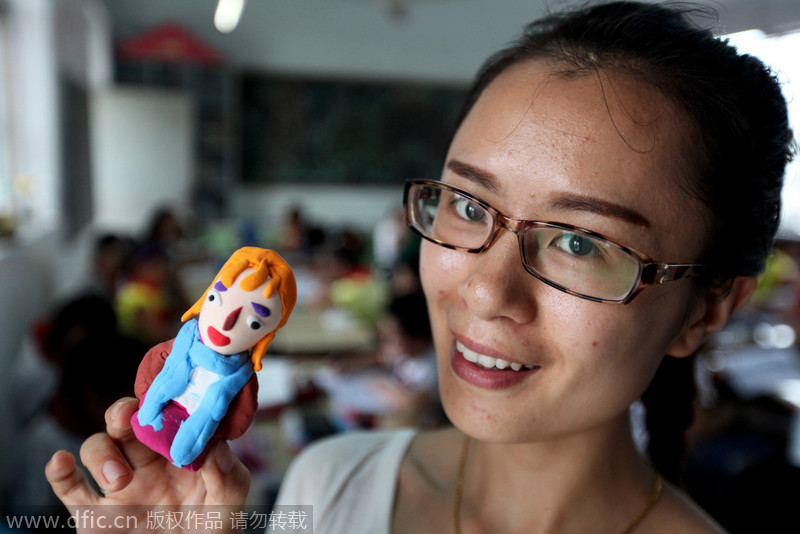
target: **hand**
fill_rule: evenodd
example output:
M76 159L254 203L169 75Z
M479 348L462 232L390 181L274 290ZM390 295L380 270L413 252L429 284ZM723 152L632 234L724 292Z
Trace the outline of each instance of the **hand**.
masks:
M103 493L102 497L94 491L77 465L74 456L64 451L56 452L46 466L45 473L55 493L74 517L85 507L99 507L105 505L115 505L103 510L116 510L118 514L138 514L138 528L144 532L147 521L147 508L162 505L228 505L243 506L249 490L250 476L244 465L234 456L227 443L222 441L209 453L201 469L195 473L177 468L164 458L139 442L132 432L130 420L138 405L137 399L127 398L119 401L109 408L105 415L108 434L95 434L84 441L80 452L81 460ZM78 532L108 532L107 528L102 529L97 525L87 525L86 529L78 525ZM146 532L157 532L157 528Z

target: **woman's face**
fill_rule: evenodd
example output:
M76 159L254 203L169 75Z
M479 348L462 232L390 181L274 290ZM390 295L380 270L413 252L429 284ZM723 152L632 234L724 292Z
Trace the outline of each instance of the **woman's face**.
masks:
M582 432L627 415L627 407L643 393L664 354L685 352L685 344L676 348L697 300L689 280L650 287L627 305L597 303L571 296L540 282L523 269L516 234L503 230L489 249L480 255L455 251L424 241L421 250L421 275L433 326L443 403L451 420L465 432L488 441L521 442ZM663 262L696 262L702 248L704 207L682 188L691 133L685 120L658 91L624 76L605 74L563 78L551 75L547 66L536 61L510 67L488 86L458 130L448 153L442 180L466 190L513 218L567 223L587 228ZM465 352L474 359L475 353L523 366L521 370L488 368L464 359Z

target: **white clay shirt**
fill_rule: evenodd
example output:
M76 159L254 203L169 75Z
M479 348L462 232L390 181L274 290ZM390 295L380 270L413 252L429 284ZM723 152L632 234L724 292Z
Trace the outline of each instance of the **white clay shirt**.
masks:
M189 382L185 390L178 396L172 400L184 407L189 414L193 414L200 404L204 396L210 385L217 381L222 377L218 374L198 366L193 368L191 371Z

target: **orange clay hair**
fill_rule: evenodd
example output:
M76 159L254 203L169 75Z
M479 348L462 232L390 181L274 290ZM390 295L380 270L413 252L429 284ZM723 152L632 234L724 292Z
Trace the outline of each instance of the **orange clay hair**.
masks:
M291 268L281 256L272 250L255 247L243 247L234 252L221 269L203 295L196 303L183 314L182 321L186 321L198 315L209 291L217 281L221 281L226 287L231 287L239 275L248 268L255 270L241 281L240 286L244 291L252 291L269 280L265 288L264 295L267 299L277 290L281 300L282 308L282 317L275 329L266 335L251 348L251 360L255 371L262 370L261 360L269 344L275 336L276 331L286 323L295 305L297 293L295 277Z

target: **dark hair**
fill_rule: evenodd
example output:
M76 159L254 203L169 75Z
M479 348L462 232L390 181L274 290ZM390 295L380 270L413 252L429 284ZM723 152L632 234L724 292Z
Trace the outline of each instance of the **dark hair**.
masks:
M101 253L107 250L112 250L115 248L123 248L123 240L118 235L111 233L105 233L96 238L94 249L95 253Z
M155 242L163 244L171 236L164 236L164 230L171 230L176 231L179 236L183 236L183 229L173 209L169 207L164 206L157 209L152 215L149 221L148 227L143 239L144 243Z
M77 342L104 332L112 332L116 330L117 322L115 312L110 302L102 296L91 294L87 294L74 297L60 304L52 313L48 329L43 341L43 348L48 357L62 363L64 356Z
M659 5L631 2L614 2L587 6L575 11L549 16L528 25L519 39L487 60L469 91L459 122L463 120L484 90L507 67L533 58L551 63L554 76L598 75L601 70L626 75L655 86L693 121L695 138L688 159L687 187L708 207L706 245L700 261L708 266L706 281L725 288L737 275L750 276L760 273L773 244L780 217L780 194L785 168L793 153L792 133L789 127L786 104L776 78L762 62L751 56L737 53L736 49L695 23L693 17L712 14L707 8L685 4ZM666 358L643 400L648 410L648 429L651 435L649 453L657 468L674 480L684 448L682 434L692 420L684 413L677 417L657 418L667 412L659 406L667 404L674 413L683 407L690 410L694 390L691 365L676 363L674 358ZM661 387L664 376L669 375L669 387Z
M431 339L431 328L424 294L413 292L395 297L389 304L387 311L388 315L396 319L404 335L423 338Z

